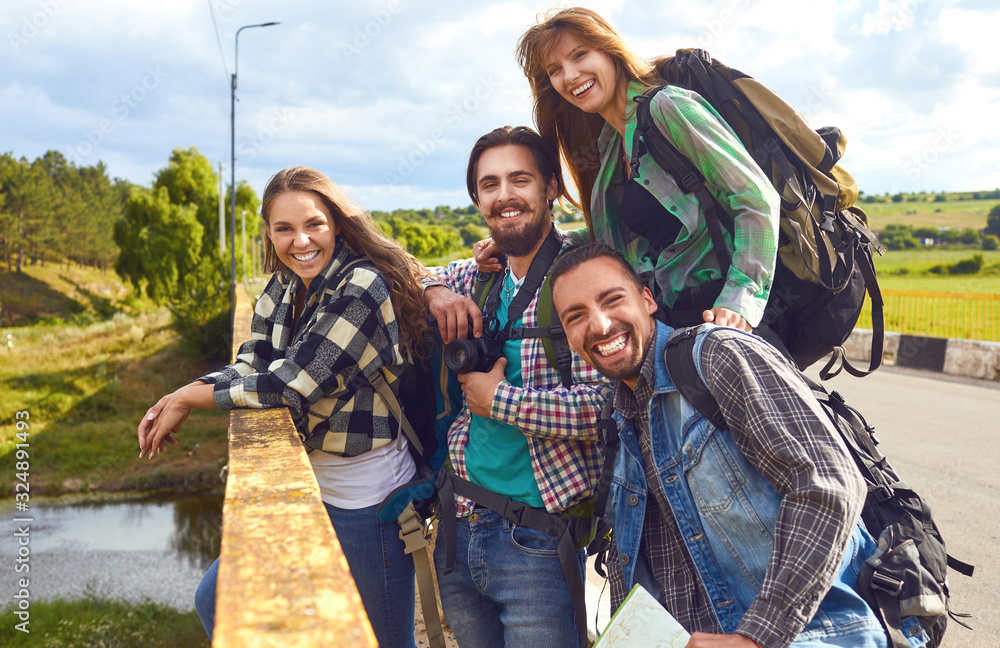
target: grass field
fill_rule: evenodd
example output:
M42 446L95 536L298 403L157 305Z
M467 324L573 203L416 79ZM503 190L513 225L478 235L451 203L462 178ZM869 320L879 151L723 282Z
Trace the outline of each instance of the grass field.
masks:
M1000 200L971 200L967 201L876 203L858 203L868 216L872 229L880 230L889 224L905 224L917 227L950 227L954 229L972 228L978 230L985 227L989 211L995 206L1000 204Z
M0 347L0 388L5 393L0 405L0 462L12 468L15 464L15 413L27 412L31 493L53 493L92 490L219 487L218 472L227 454L226 436L227 416L221 412L200 412L191 416L178 436L181 446L151 461L139 461L136 427L146 409L162 395L213 369L217 361L206 361L187 350L169 326L169 313L162 309L133 314L120 311L103 321L88 305L60 292L66 287L50 282L52 277L31 267L24 276L0 275L0 296L6 312L20 322L28 317L14 307L30 303L30 299L9 300L11 286L40 283L42 297L49 305L44 317L52 323L75 318L91 322L85 324L47 323L3 328L3 338L11 334L12 348ZM12 494L14 477L0 484L0 497ZM104 272L76 278L70 283L82 285L78 279L108 279ZM61 304L53 295L65 295Z
M1000 251L985 251L973 249L951 249L947 250L929 249L922 250L888 251L884 256L875 258L876 270L878 274L880 287L889 290L904 290L970 293L1000 293L1000 270L996 269L990 271L988 267L1000 265ZM928 272L933 266L954 264L972 257L981 253L984 258L984 272L973 275L932 274Z
M209 648L210 643L195 611L179 612L167 606L151 603L139 604L89 597L76 600L31 601L29 635L13 628L19 622L11 607L0 608L0 613L7 622L0 629L0 647L81 648Z

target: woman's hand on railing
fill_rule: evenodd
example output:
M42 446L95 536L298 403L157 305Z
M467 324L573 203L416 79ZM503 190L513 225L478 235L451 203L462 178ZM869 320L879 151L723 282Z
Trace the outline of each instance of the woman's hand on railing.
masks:
M193 409L216 409L213 396L214 387L200 381L196 381L163 397L153 406L148 409L137 429L140 450L139 459L145 455L151 459L157 454L168 449L168 443L175 446L179 445L173 436L188 417Z

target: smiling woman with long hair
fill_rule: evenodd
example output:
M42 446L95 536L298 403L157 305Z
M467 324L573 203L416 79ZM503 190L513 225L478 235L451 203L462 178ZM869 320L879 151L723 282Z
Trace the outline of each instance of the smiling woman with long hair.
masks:
M147 413L137 429L141 453L151 458L167 448L192 409L288 407L311 461L323 499L380 646L414 647L414 567L398 535L398 524L379 521L375 507L391 491L412 478L416 469L396 419L371 383L381 378L395 390L404 367L403 354L421 355L425 320L419 279L424 270L399 244L384 235L367 212L352 203L327 176L307 167L289 167L272 177L263 193L262 216L265 227L265 270L275 272L257 303L252 324L252 338L240 347L236 362L161 398ZM218 560L207 573L196 593L196 608L210 636L213 626Z
M719 114L698 94L673 86L664 87L649 101L652 120L661 133L702 172L707 188L733 216L735 232L724 236L732 261L728 270L720 268L703 210L696 196L683 192L671 174L658 166L650 154L641 156L637 173L630 169L636 121L636 97L663 84L654 65L639 56L601 16L586 8L569 8L551 12L522 35L516 54L531 87L535 104L535 119L541 135L559 150L580 194L578 201L593 239L610 245L625 255L668 312L693 289L711 294L705 312L696 312L696 317L749 330L760 322L769 293L776 259L779 198L772 185ZM687 326L698 322L675 322Z

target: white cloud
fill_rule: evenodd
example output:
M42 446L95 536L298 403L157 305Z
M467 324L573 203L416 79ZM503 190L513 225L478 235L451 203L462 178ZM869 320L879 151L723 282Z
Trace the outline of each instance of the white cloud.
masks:
M904 31L913 26L915 22L916 7L924 0L879 0L877 12L866 13L861 30L864 35L876 34L881 35Z
M35 0L0 4L0 118L8 125L3 143L16 155L34 158L51 149L67 152L83 142L93 148L79 163L106 162L112 173L146 185L174 148L196 146L214 161L228 160L229 86L207 5L213 2L227 68L233 72L233 37L239 26L277 20L281 25L241 33L236 135L239 174L261 191L270 174L289 164L307 163L325 171L371 209L468 204L463 180L468 151L477 137L502 124L532 124L530 91L513 56L518 37L549 5L520 0L485 3L376 0L283 3L272 0L174 0L166 4L116 0ZM902 177L916 189L983 188L996 186L1000 142L989 134L1000 108L1000 57L995 56L995 34L1000 32L1000 9L953 0L883 0L877 5L859 0L704 0L698 3L650 3L645 0L582 1L607 18L643 56L659 56L684 46L701 45L722 61L761 80L819 125L840 125L850 141L846 164L867 192L884 192ZM904 166L936 155L923 153L951 124L963 134L951 150L942 152L915 178L905 175ZM153 89L140 90L150 67L166 75ZM59 7L48 16L42 5Z
M968 73L978 77L992 77L995 81L1000 74L1000 58L997 47L997 37L1000 32L1000 10L964 10L946 7L941 13L938 23L941 42L957 47L967 54Z

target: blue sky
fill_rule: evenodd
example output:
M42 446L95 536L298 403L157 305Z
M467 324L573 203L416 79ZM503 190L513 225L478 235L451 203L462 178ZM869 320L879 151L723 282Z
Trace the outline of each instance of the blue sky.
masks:
M532 124L530 90L512 55L518 37L551 3L384 0L278 2L274 0L6 0L0 7L0 149L32 159L53 148L78 164L106 163L111 175L147 186L175 147L196 147L229 175L230 89L235 31L243 25L280 20L280 25L241 32L236 117L237 179L247 179L260 193L272 173L290 164L308 164L325 172L370 210L470 204L463 184L467 153L478 136L502 124ZM695 2L601 1L578 3L601 12L645 57L696 45L767 84L818 126L837 125L847 134L848 146L844 164L867 193L1000 188L1000 48L1000 10L994 0L707 0Z

